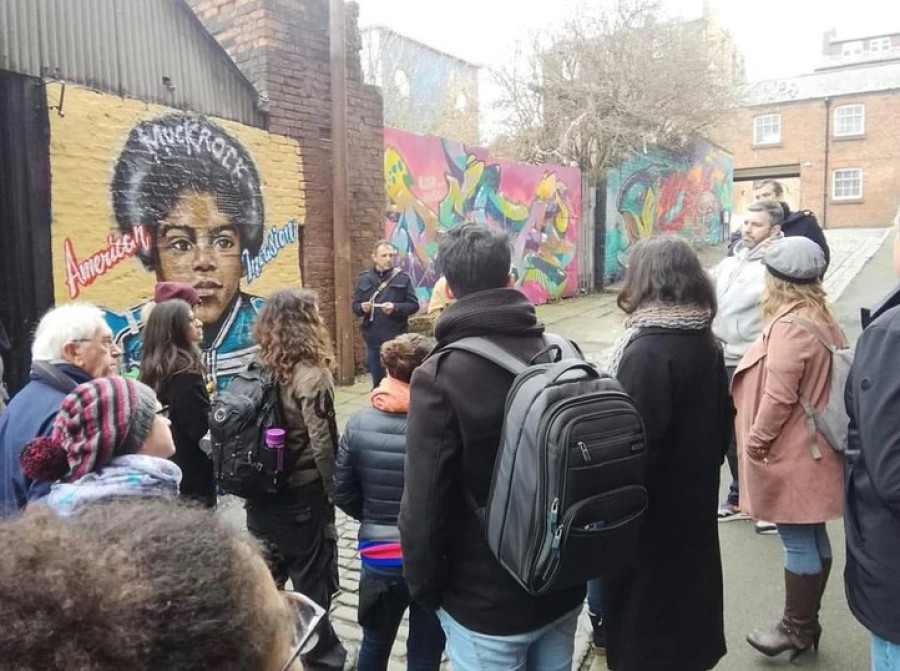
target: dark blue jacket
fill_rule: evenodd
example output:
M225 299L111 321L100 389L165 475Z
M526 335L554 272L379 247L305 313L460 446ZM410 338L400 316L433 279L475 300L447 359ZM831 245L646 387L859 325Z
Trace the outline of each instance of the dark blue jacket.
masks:
M404 485L404 468L407 415L382 412L371 407L354 414L350 419L340 439L335 474L333 500L339 508L362 523L359 530L359 540L400 540L397 522Z
M351 309L355 314L363 317L361 328L363 337L368 345L377 347L388 340L408 331L408 318L416 313L420 306L411 279L407 273L392 268L380 274L373 266L359 275ZM374 295L374 303L392 302L395 310L388 316L381 309L375 308L372 313L366 314L362 311L361 304L372 300ZM389 281L383 290L377 291L379 287L385 280Z
M43 497L49 492L50 484L33 482L22 473L18 458L21 449L36 437L49 435L63 399L68 392L32 366L29 381L10 402L6 411L0 418L0 518L13 515L25 507L28 501ZM69 364L52 364L76 384L88 381L93 378L80 368Z
M884 313L864 330L858 342L845 395L846 407L850 418L845 479L846 501L844 514L846 545L845 589L850 609L864 627L894 644L900 644L900 355L900 306Z

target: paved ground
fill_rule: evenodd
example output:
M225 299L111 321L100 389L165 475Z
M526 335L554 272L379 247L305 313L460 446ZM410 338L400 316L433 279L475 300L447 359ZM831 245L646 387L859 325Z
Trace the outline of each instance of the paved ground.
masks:
M726 631L730 653L716 668L734 670L767 667L767 663L742 642L750 626L765 623L778 614L781 602L780 572L781 568L780 545L776 537L756 536L747 522L734 522L720 525L726 588ZM858 306L874 304L892 283L886 229L826 230L832 253L832 261L825 282L840 318L853 341L858 334ZM576 340L581 346L589 360L602 365L609 349L622 329L622 314L615 305L615 286L593 294L538 307L539 317L550 330ZM830 526L837 559L835 578L826 598L823 614L826 628L833 622L842 642L837 643L826 633L817 666L821 669L850 670L867 668L868 653L864 633L847 612L840 577L843 560L843 536L839 523ZM352 644L358 644L362 633L356 622L359 561L355 549L357 524L339 512L339 545L342 589L336 600L332 615L339 637ZM336 401L340 427L356 411L368 405L369 377L360 377L355 385L337 389ZM593 653L589 645L589 624L584 613L579 624L574 667L594 671L606 668L603 656ZM404 622L393 651L390 671L405 670L405 644L406 626ZM243 525L243 515L238 502L223 501L223 514L237 525ZM723 247L700 250L701 261L709 268L723 256ZM876 259L868 278L860 277L861 271L874 255ZM846 304L838 299L849 288L853 304ZM723 471L723 487L727 486L726 467ZM801 658L800 665L809 664L811 660Z

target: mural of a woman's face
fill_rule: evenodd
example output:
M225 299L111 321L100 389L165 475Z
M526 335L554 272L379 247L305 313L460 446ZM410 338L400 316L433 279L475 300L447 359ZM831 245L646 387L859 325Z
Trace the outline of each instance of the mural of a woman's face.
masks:
M185 190L179 193L176 204L167 217L159 221L156 237L159 264L157 274L159 281L177 281L189 283L196 289L201 300L195 311L198 318L205 324L215 323L237 293L242 273L240 239L237 231L227 214L219 209L215 195Z

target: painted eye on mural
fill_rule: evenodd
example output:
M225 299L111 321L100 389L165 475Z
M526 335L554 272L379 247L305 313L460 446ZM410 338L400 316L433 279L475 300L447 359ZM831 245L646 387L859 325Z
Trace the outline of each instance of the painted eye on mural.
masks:
M237 243L233 237L229 235L218 235L213 240L213 245L216 249L220 249L225 250L235 248Z
M179 252L187 252L191 251L194 245L188 238L175 238L173 239L169 239L168 244L169 248Z

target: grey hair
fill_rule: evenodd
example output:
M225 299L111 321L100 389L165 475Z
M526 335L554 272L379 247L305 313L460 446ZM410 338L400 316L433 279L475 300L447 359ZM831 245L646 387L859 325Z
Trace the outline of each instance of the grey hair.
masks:
M66 343L83 339L88 340L93 338L97 330L105 325L103 313L98 307L86 302L74 302L55 307L45 313L38 325L32 345L32 359L36 361L49 361L63 359L63 349Z
M746 210L753 212L762 212L768 215L771 226L781 226L784 221L784 211L780 203L775 201L756 201L748 206Z

